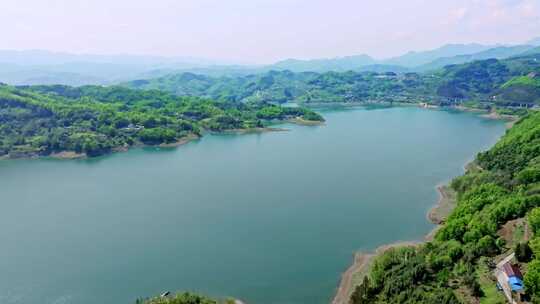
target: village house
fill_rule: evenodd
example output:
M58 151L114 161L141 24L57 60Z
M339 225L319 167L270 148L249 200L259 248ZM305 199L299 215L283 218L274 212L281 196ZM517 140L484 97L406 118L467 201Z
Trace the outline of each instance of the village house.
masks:
M523 276L518 266L512 263L512 260L515 254L512 254L498 264L495 271L495 275L497 279L497 284L498 288L502 290L509 303L515 304L522 303L522 299L524 294Z

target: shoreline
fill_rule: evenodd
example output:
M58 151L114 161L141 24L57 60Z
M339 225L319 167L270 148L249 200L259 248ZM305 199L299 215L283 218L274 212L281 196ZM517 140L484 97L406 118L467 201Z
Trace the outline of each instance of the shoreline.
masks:
M425 235L423 240L402 241L398 241L379 246L373 251L364 252L362 251L355 252L353 256L353 263L342 273L339 284L336 289L334 297L332 299L331 304L349 304L350 297L356 287L360 284L364 277L368 275L373 261L379 256L390 249L395 248L417 246L433 240L436 233L444 223L445 219L455 207L457 202L454 191L450 188L449 183L436 185L436 187L439 197L436 204L431 207L426 214L426 219L430 222L437 225Z
M65 150L67 151L59 151L44 155L38 153L23 155L6 155L0 156L0 161L5 160L17 160L46 159L67 160L86 159L91 158L85 152L79 153L80 152ZM170 143L164 143L157 145L152 145L141 143L137 143L130 146L123 146L113 147L109 152L98 156L104 156L120 152L126 152L132 149L149 147L160 148L176 148L202 138L202 135L190 134L182 138L181 138L174 142ZM285 132L291 130L284 128L264 127L262 128L236 129L226 130L216 132L208 131L209 134L238 134L238 135L255 133L278 132Z
M507 121L506 126L508 130L513 124L519 120L518 116L512 115L500 114L482 109L469 108L461 106L453 107L449 107L433 105L428 105L421 103L414 103L394 102L393 104L387 103L353 102L348 103L317 103L309 104L310 107L340 107L349 108L362 106L377 105L384 107L396 106L399 107L416 107L431 110L445 109L465 112L484 113L478 116L485 119L502 120ZM0 156L0 161L5 160L11 160L34 159L47 158L63 160L85 159L88 158L88 154L65 150L51 153L47 155L41 155L38 153L26 155L18 155L12 156L8 154ZM157 145L149 145L141 143L129 146L123 146L113 147L111 151L100 156L107 155L118 152L126 152L134 148L148 147L169 148L173 148L181 146L195 140L200 139L202 135L191 134L172 143L164 143ZM282 132L289 131L291 129L270 127L262 127L260 128L234 129L219 131L207 131L207 133L214 134L246 134L272 132ZM278 122L281 123L290 123L302 126L322 126L326 125L326 121L311 121L298 118L292 118Z
M202 138L205 133L220 135L234 134L238 135L247 134L273 132L287 132L291 129L275 127L256 127L258 128L233 129L218 131L205 130L202 135L190 134L171 143L164 143L157 145L150 145L142 143L137 143L130 146L126 145L111 148L110 151L98 156L103 156L119 152L126 152L134 148L154 147L161 148L175 148L196 140ZM19 155L11 155L9 154L0 156L0 161L5 160L41 159L44 158L63 160L85 159L90 158L85 152L81 153L74 151L64 151L59 151L44 155L38 153ZM303 126L316 126L325 125L325 121L311 121L297 118L296 118L279 121L280 124L285 123L290 123Z
M428 221L436 225L440 225L444 223L447 217L455 207L456 203L456 194L454 190L452 190L448 183L436 186L437 191L439 195L439 198L436 204L427 212L426 217Z
M262 127L260 128L236 129L225 130L216 132L214 131L207 132L211 134L222 135L232 134L234 135L251 134L273 132L287 132L291 130L284 128L266 127Z
M202 137L194 134L191 134L177 141L172 143L164 144L157 145L157 147L162 148L173 148L181 146L193 141L197 140L201 138ZM148 145L143 145L143 147L151 147ZM126 150L119 152L124 152L128 150L129 150L129 146Z
M501 120L508 121L510 128L519 118L520 116L508 114L502 114L486 109L475 108L462 106L443 106L425 103L423 102L418 103L398 102L341 102L331 103L317 102L315 103L301 104L309 108L330 108L334 107L341 108L348 108L372 106L380 106L381 108L398 107L415 107L430 110L453 110L463 112L474 113L479 114L479 116L486 119Z
M286 122L302 126L321 126L325 125L325 121L317 121L305 120L301 118L298 117L296 118L289 119L284 122Z
M32 154L34 155L12 156L8 155L0 156L0 160L13 160L48 159L65 160L86 159L91 158L84 152L81 153L74 151L65 150L51 153L46 155ZM130 146L123 146L113 147L109 152L99 156L104 156L120 152L126 152L132 149L149 147L166 148L173 148L181 146L193 141L200 139L202 137L195 134L190 134L185 137L181 138L174 142L170 143L165 143L157 145L150 145L142 143L135 144Z

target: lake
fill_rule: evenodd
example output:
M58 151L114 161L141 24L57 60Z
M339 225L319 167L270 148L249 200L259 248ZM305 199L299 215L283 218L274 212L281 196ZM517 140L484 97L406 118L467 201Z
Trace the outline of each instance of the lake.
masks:
M401 240L419 240L434 227L426 219L426 213L438 198L435 186L462 173L464 164L473 159L476 153L491 146L505 131L505 122L483 119L476 114L403 107L382 109L322 110L327 122L325 126L301 126L284 124L291 131L241 135L207 135L200 140L175 149L144 148L87 160L55 160L49 159L0 161L0 303L49 304L133 304L136 298L157 295L165 291L190 290L217 297L233 296L252 304L329 303L339 282L340 274L350 265L354 251L375 249L379 245Z

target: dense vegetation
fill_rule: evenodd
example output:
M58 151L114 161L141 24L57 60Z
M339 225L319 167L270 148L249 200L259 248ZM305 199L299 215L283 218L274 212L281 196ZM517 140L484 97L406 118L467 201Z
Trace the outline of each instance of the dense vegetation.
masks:
M540 82L540 53L534 53L529 55L502 60L493 59L481 60L458 65L449 65L434 73L420 73L366 72L336 72L316 73L310 72L296 73L289 71L271 71L263 74L231 77L212 77L188 73L171 75L149 80L137 80L124 84L128 87L142 89L157 89L180 95L196 96L226 101L283 103L292 101L305 104L314 103L389 102L405 102L414 103L423 102L446 105L462 105L480 107L490 107L494 105L501 107L530 107L540 103L540 88L534 84Z
M352 295L351 303L462 303L475 302L479 299L488 303L498 303L493 299L500 295L494 290L495 282L486 279L494 265L493 261L516 249L517 259L523 261L522 268L526 270L524 279L526 291L534 303L540 303L540 113L533 113L521 120L490 150L479 154L473 166L462 176L455 179L450 186L459 193L457 206L437 233L434 240L421 246L391 249L376 259L369 274ZM515 246L507 243L500 233L501 227L508 222L517 219L523 219L534 232L533 238Z
M135 145L145 144L150 145L169 144L200 135L205 131L218 131L264 127L268 120L282 120L299 117L308 120L322 121L321 116L305 108L286 108L261 102L257 103L218 102L210 100L192 97L180 97L154 90L149 91L135 90L119 87L86 86L82 87L48 86L14 87L0 84L0 156L21 157L25 156L48 155L57 152L69 151L94 156Z
M195 96L227 101L248 102L260 102L283 103L287 102L312 103L351 102L394 100L403 99L412 94L416 96L420 94L433 95L425 85L430 81L425 81L419 74L411 73L400 75L390 72L380 74L373 72L329 72L321 74L309 72L295 73L288 71L271 71L263 74L232 77L222 77L216 78L188 73L172 75L154 79L133 81L124 85L132 88L143 89L157 89L180 95Z
M136 301L136 304L218 304L218 302L212 299L202 296L190 293L181 293L183 294L178 294L171 296L166 296L158 297L150 299L141 299ZM234 303L234 301L227 301L227 303Z

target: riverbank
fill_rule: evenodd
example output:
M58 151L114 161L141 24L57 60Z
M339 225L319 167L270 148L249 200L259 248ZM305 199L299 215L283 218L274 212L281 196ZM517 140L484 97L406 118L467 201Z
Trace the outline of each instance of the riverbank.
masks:
M456 203L456 192L448 185L440 185L436 187L439 194L439 198L437 204L427 212L427 218L432 224L440 225L444 223L447 217L455 207Z
M191 134L187 136L178 140L178 141L172 143L162 144L161 144L156 147L165 148L172 148L181 146L193 141L197 140L201 138L201 136L195 134ZM147 146L149 145L144 145Z
M0 157L0 160L15 160L26 159L49 158L53 159L66 160L83 159L91 157L87 153L83 152L69 151L58 151L48 154L41 154L38 152L25 154L7 155ZM137 143L130 146L123 146L113 147L109 152L102 154L105 155L120 152L126 152L134 148L154 147L163 148L172 148L181 146L186 144L192 141L200 139L200 136L195 134L190 134L186 136L177 140L177 141L170 143L165 143L157 145L150 145L142 143Z
M436 225L425 237L423 241L400 241L378 247L374 252L355 252L352 265L342 274L341 279L331 304L348 304L351 296L357 286L361 284L364 278L368 275L374 260L388 250L393 248L413 246L417 246L432 240L438 230L455 207L457 202L455 191L448 185L438 185L436 188L439 194L438 202L427 212L426 218L432 223Z
M260 128L236 129L233 129L216 132L210 132L208 133L217 134L233 134L238 135L247 134L257 133L278 132L286 132L291 130L284 128L264 127Z
M432 104L424 102L413 103L405 102L388 102L384 101L378 102L371 102L367 101L365 102L346 102L326 103L322 102L305 104L301 104L311 108L330 108L334 107L339 108L344 108L365 107L369 106L385 108L392 107L416 107L433 110L454 110L464 112L477 113L483 118L501 120L505 120L512 124L519 119L519 115L505 114L501 114L493 110L462 106L463 105L453 106L444 106Z
M84 152L68 151L59 151L48 154L44 154L38 150L34 152L11 154L0 156L0 160L12 160L45 158L49 158L63 160L83 159L93 157ZM134 148L154 147L163 148L175 148L200 139L203 135L189 134L187 136L183 137L172 143L164 143L157 145L153 145L145 144L141 142L130 145L114 147L107 152L102 154L103 155L120 152L126 152ZM290 129L273 127L262 127L260 128L234 129L219 131L217 132L209 131L206 133L217 134L243 134L290 131ZM323 122L314 122L296 119L283 121L300 125L323 125Z
M306 120L300 117L295 117L297 118L294 118L286 120L286 122L287 122L299 125L308 126L316 126L325 125L325 121L320 121Z

